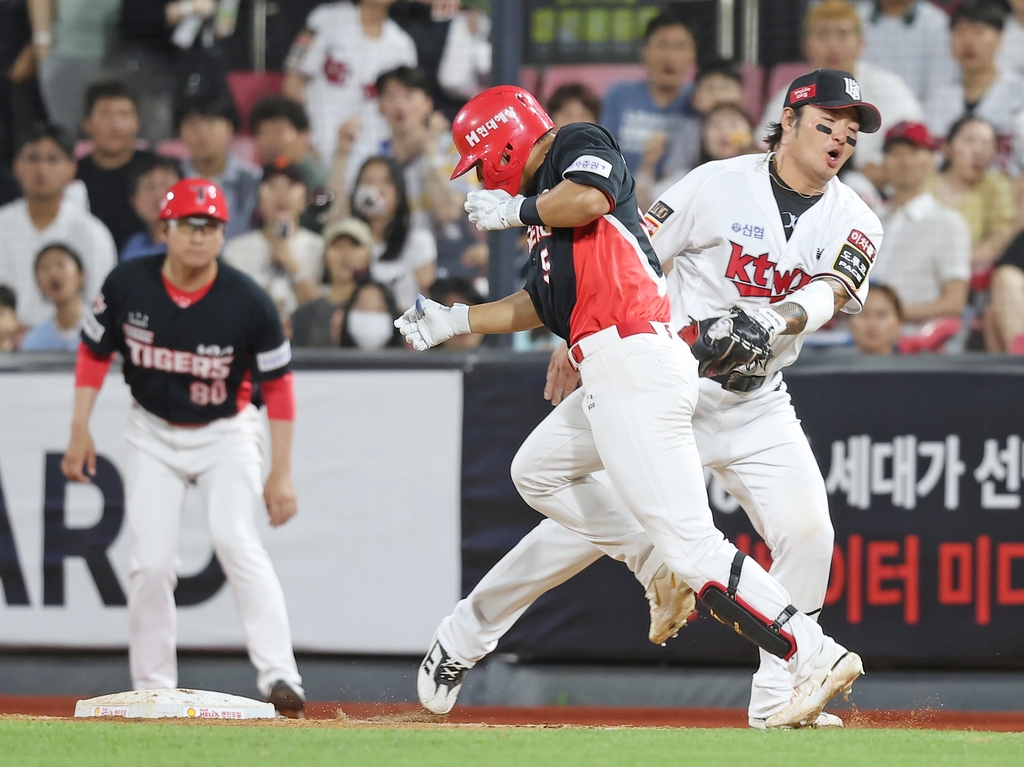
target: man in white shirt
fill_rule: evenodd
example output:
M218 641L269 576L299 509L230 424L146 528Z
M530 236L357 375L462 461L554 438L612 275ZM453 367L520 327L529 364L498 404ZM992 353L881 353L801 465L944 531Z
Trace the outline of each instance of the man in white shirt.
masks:
M950 43L952 52L961 69L961 82L933 90L925 104L925 120L932 135L945 137L952 126L959 118L969 115L989 122L996 130L999 147L996 163L1003 170L1013 170L1010 158L1016 116L1024 112L1024 78L1014 72L1000 70L995 62L1001 43L1006 10L994 0L966 0L952 12L950 20Z
M908 331L912 331L927 321L947 317L958 317L966 304L970 274L971 243L968 225L957 211L939 204L926 188L928 179L934 168L934 150L937 143L922 123L901 123L890 129L885 140L885 164L886 180L894 192L881 216L886 235L880 248L873 278L892 287L900 298Z
M401 65L417 66L417 55L413 39L388 17L388 10L395 0L362 0L355 4L347 2L326 3L314 9L307 19L307 27L296 39L286 63L285 94L305 105L312 121L312 143L324 163L329 164L333 158L339 126L355 118L360 122L358 143L373 149L389 136L386 122L377 108L375 82L380 74ZM369 156L373 151L362 152L357 146L356 155Z
M879 133L863 133L857 137L857 148L852 160L853 167L862 172L879 188L882 184L882 148L884 132L887 127L903 121L921 121L922 108L909 88L897 75L861 60L864 44L860 19L854 6L844 0L825 0L809 10L804 22L803 48L809 63L808 69L835 69L852 73L860 85L862 98L876 106L882 117L882 127ZM766 136L782 112L787 88L782 88L767 104L758 133L759 138Z
M319 288L324 272L324 241L320 236L299 226L299 219L306 206L308 192L302 167L283 159L265 166L259 189L259 211L263 220L263 227L227 241L223 255L225 261L247 274L271 296L283 318L289 317L299 305L313 301L320 297Z
M928 0L869 0L859 3L859 11L864 23L865 50L863 56L865 61L898 74L922 103L935 88L957 81L958 75L955 62L949 52L948 16Z
M39 124L23 137L12 167L23 189L24 197L0 208L0 283L11 285L18 297L18 319L24 326L33 326L47 320L53 312L36 284L34 261L44 245L57 242L72 243L81 257L85 276L85 295L89 301L97 294L109 271L117 264L117 253L112 234L101 221L73 202L64 202L64 191L76 175L72 141L59 127Z

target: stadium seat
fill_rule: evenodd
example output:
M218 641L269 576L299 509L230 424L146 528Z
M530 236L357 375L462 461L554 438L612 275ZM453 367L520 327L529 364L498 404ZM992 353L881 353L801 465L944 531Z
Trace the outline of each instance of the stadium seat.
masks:
M959 316L934 320L925 324L917 333L901 337L898 343L899 349L902 354L915 354L923 352L942 352L946 343L961 330L962 322Z
M274 94L281 94L283 85L284 74L280 72L267 72L261 73L249 71L230 72L227 76L228 85L236 105L241 123L240 133L248 136L248 117L254 105L264 96Z
M741 105L750 118L756 122L760 119L765 103L765 72L762 66L755 64L741 64L740 69L743 82Z
M772 68L766 93L766 99L771 99L778 91L787 86L796 78L811 71L812 67L809 63L801 61L785 62L776 65Z

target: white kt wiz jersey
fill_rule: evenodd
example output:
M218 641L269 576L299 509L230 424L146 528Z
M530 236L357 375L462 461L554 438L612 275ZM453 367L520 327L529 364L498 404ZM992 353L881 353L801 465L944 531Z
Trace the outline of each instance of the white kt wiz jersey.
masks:
M746 155L699 166L663 193L646 213L644 222L662 264L676 258L668 278L673 327L676 331L693 321L724 315L735 305L748 310L777 303L815 278L830 276L842 282L853 297L843 311L858 314L868 293L868 277L881 243L882 227L878 218L851 189L833 177L819 201L799 216L788 242L768 169L769 155ZM795 362L803 342L803 336L780 335L773 346L774 356L757 373L767 376Z
M161 269L165 256L159 255L125 261L110 273L83 325L82 341L94 354L105 357L117 351L122 355L124 376L136 401L148 412L177 424L201 424L234 415L250 401L252 384L279 377L290 371L291 351L274 304L251 278L220 260L215 280L206 295L185 309L175 304L164 285Z

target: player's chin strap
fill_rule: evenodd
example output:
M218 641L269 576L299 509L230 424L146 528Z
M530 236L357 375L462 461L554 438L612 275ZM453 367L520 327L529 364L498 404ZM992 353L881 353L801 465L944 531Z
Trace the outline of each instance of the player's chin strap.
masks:
M755 612L736 595L744 562L748 556L738 550L732 562L728 588L723 589L721 585L713 582L706 583L698 597L707 605L713 617L722 623L733 628L736 632L766 651L788 661L796 652L796 642L792 635L783 630L783 626L799 611L792 605L787 606L779 616L773 621Z

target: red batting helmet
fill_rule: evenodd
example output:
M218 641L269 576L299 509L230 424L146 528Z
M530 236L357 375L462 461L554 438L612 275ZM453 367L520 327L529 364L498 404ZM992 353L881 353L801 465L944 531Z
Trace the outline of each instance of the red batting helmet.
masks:
M226 224L229 217L227 201L222 190L215 184L205 179L197 178L190 178L179 181L168 190L161 204L160 215L161 220L169 220L197 216L209 217Z
M513 86L497 86L484 91L469 101L456 116L452 128L453 138L461 158L452 175L453 179L467 172L479 161L485 189L502 189L512 195L518 195L520 182L529 154L538 139L554 127L554 123L534 96L524 89Z

